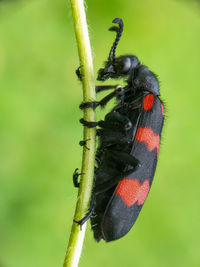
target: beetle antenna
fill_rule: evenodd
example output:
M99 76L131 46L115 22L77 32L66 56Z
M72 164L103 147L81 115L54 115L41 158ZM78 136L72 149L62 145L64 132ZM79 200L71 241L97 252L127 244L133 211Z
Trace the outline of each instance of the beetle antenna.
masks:
M112 47L110 51L108 59L109 61L113 61L114 63L115 59L115 54L116 48L121 37L123 30L123 22L121 18L116 18L111 22L113 23L117 23L119 26L120 27L114 26L108 29L111 31L116 31L117 33L117 35Z

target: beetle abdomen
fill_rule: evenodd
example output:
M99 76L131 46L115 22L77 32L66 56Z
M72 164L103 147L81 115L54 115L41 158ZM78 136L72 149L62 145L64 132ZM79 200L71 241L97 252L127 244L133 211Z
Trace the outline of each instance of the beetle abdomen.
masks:
M137 170L121 180L117 186L115 191L106 208L101 226L102 228L103 238L107 241L111 241L122 237L131 229L137 218L149 192L153 179L156 167L160 142L160 136L163 124L164 116L164 112L163 105L157 96L156 98L151 94L147 94L143 100L143 111L138 125L131 152L131 154L139 160L141 165ZM127 166L128 169L131 166Z

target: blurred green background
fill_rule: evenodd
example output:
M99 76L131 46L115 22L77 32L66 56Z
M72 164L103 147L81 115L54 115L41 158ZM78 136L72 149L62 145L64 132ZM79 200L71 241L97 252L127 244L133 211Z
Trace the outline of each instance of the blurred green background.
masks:
M0 1L0 178L0 267L53 267L62 266L70 231L76 200L77 191L72 186L72 174L75 168L81 166L81 149L78 144L82 137L82 128L78 121L82 114L77 107L82 99L81 85L74 72L79 64L69 1L60 0L20 1ZM87 0L87 14L96 72L106 59L115 35L106 30L112 25L111 21L116 17L124 18L124 33L117 50L117 54L133 53L153 71L159 75L162 97L166 104L166 120L158 167L151 192L138 220L130 233L120 240L107 244L103 242L98 243L94 241L89 224L87 231L80 266L99 266L175 267L200 266L200 213L199 209L200 201L199 157L200 139L199 109L200 89L200 9L195 1L168 1L132 0L123 1L115 0Z

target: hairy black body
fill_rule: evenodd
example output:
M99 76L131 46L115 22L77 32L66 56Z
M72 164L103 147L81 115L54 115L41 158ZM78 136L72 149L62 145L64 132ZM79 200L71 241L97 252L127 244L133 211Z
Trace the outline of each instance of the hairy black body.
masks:
M101 127L97 131L99 138L99 143L96 155L96 160L97 164L95 172L94 182L90 209L84 218L77 222L81 225L89 218L91 218L91 224L95 239L98 241L102 239L108 242L122 237L129 231L135 222L142 207L151 186L155 171L157 162L161 131L163 126L164 116L163 104L159 98L159 85L156 76L145 66L141 64L136 56L132 55L126 55L115 58L115 51L123 30L123 22L119 17L112 21L118 24L118 27L114 26L109 29L117 34L104 68L99 70L97 80L103 81L112 78L127 77L126 87L116 86L97 86L95 91L100 92L106 90L113 89L115 90L98 102L83 102L80 106L81 109L93 107L104 106L115 96L118 102L114 108L106 115L104 120L97 122L88 122L83 119L80 120L82 124L88 127ZM74 185L78 186L77 180L78 176L77 172L74 173ZM80 69L77 73L80 79Z

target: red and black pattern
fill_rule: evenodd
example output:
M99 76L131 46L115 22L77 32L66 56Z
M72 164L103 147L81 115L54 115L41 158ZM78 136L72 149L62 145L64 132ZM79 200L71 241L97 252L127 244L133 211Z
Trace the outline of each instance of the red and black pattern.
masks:
M114 97L118 100L117 105L106 115L104 120L97 122L88 122L81 119L81 123L88 127L93 127L98 126L99 145L96 154L96 160L97 164L95 172L94 182L90 209L84 218L77 222L81 225L89 218L91 218L91 224L95 239L99 242L102 238L107 242L121 238L132 228L138 216L150 190L156 168L159 152L161 135L164 119L164 109L163 104L159 97L159 83L154 73L150 71L147 67L141 64L136 56L130 55L115 57L115 51L123 29L123 23L121 19L117 18L113 22L118 24L119 28L115 26L109 29L117 32L117 36L112 47L104 68L100 69L98 73L98 80L103 81L110 78L128 77L126 87L112 86L97 86L97 92L114 88L114 92L110 93L99 102L86 102L81 104L81 108L95 108L98 106L105 106L108 101ZM77 172L74 176L74 185L78 184L75 178L77 178Z
M160 136L163 124L164 116L164 110L163 105L159 98L151 94L146 94L142 102L142 107L140 119L137 126L137 130L135 135L132 149L131 154L140 161L141 166L120 181L117 186L107 206L101 223L103 238L106 240L114 240L123 236L129 231L135 222L145 201L150 189L154 175L159 151L160 141Z

